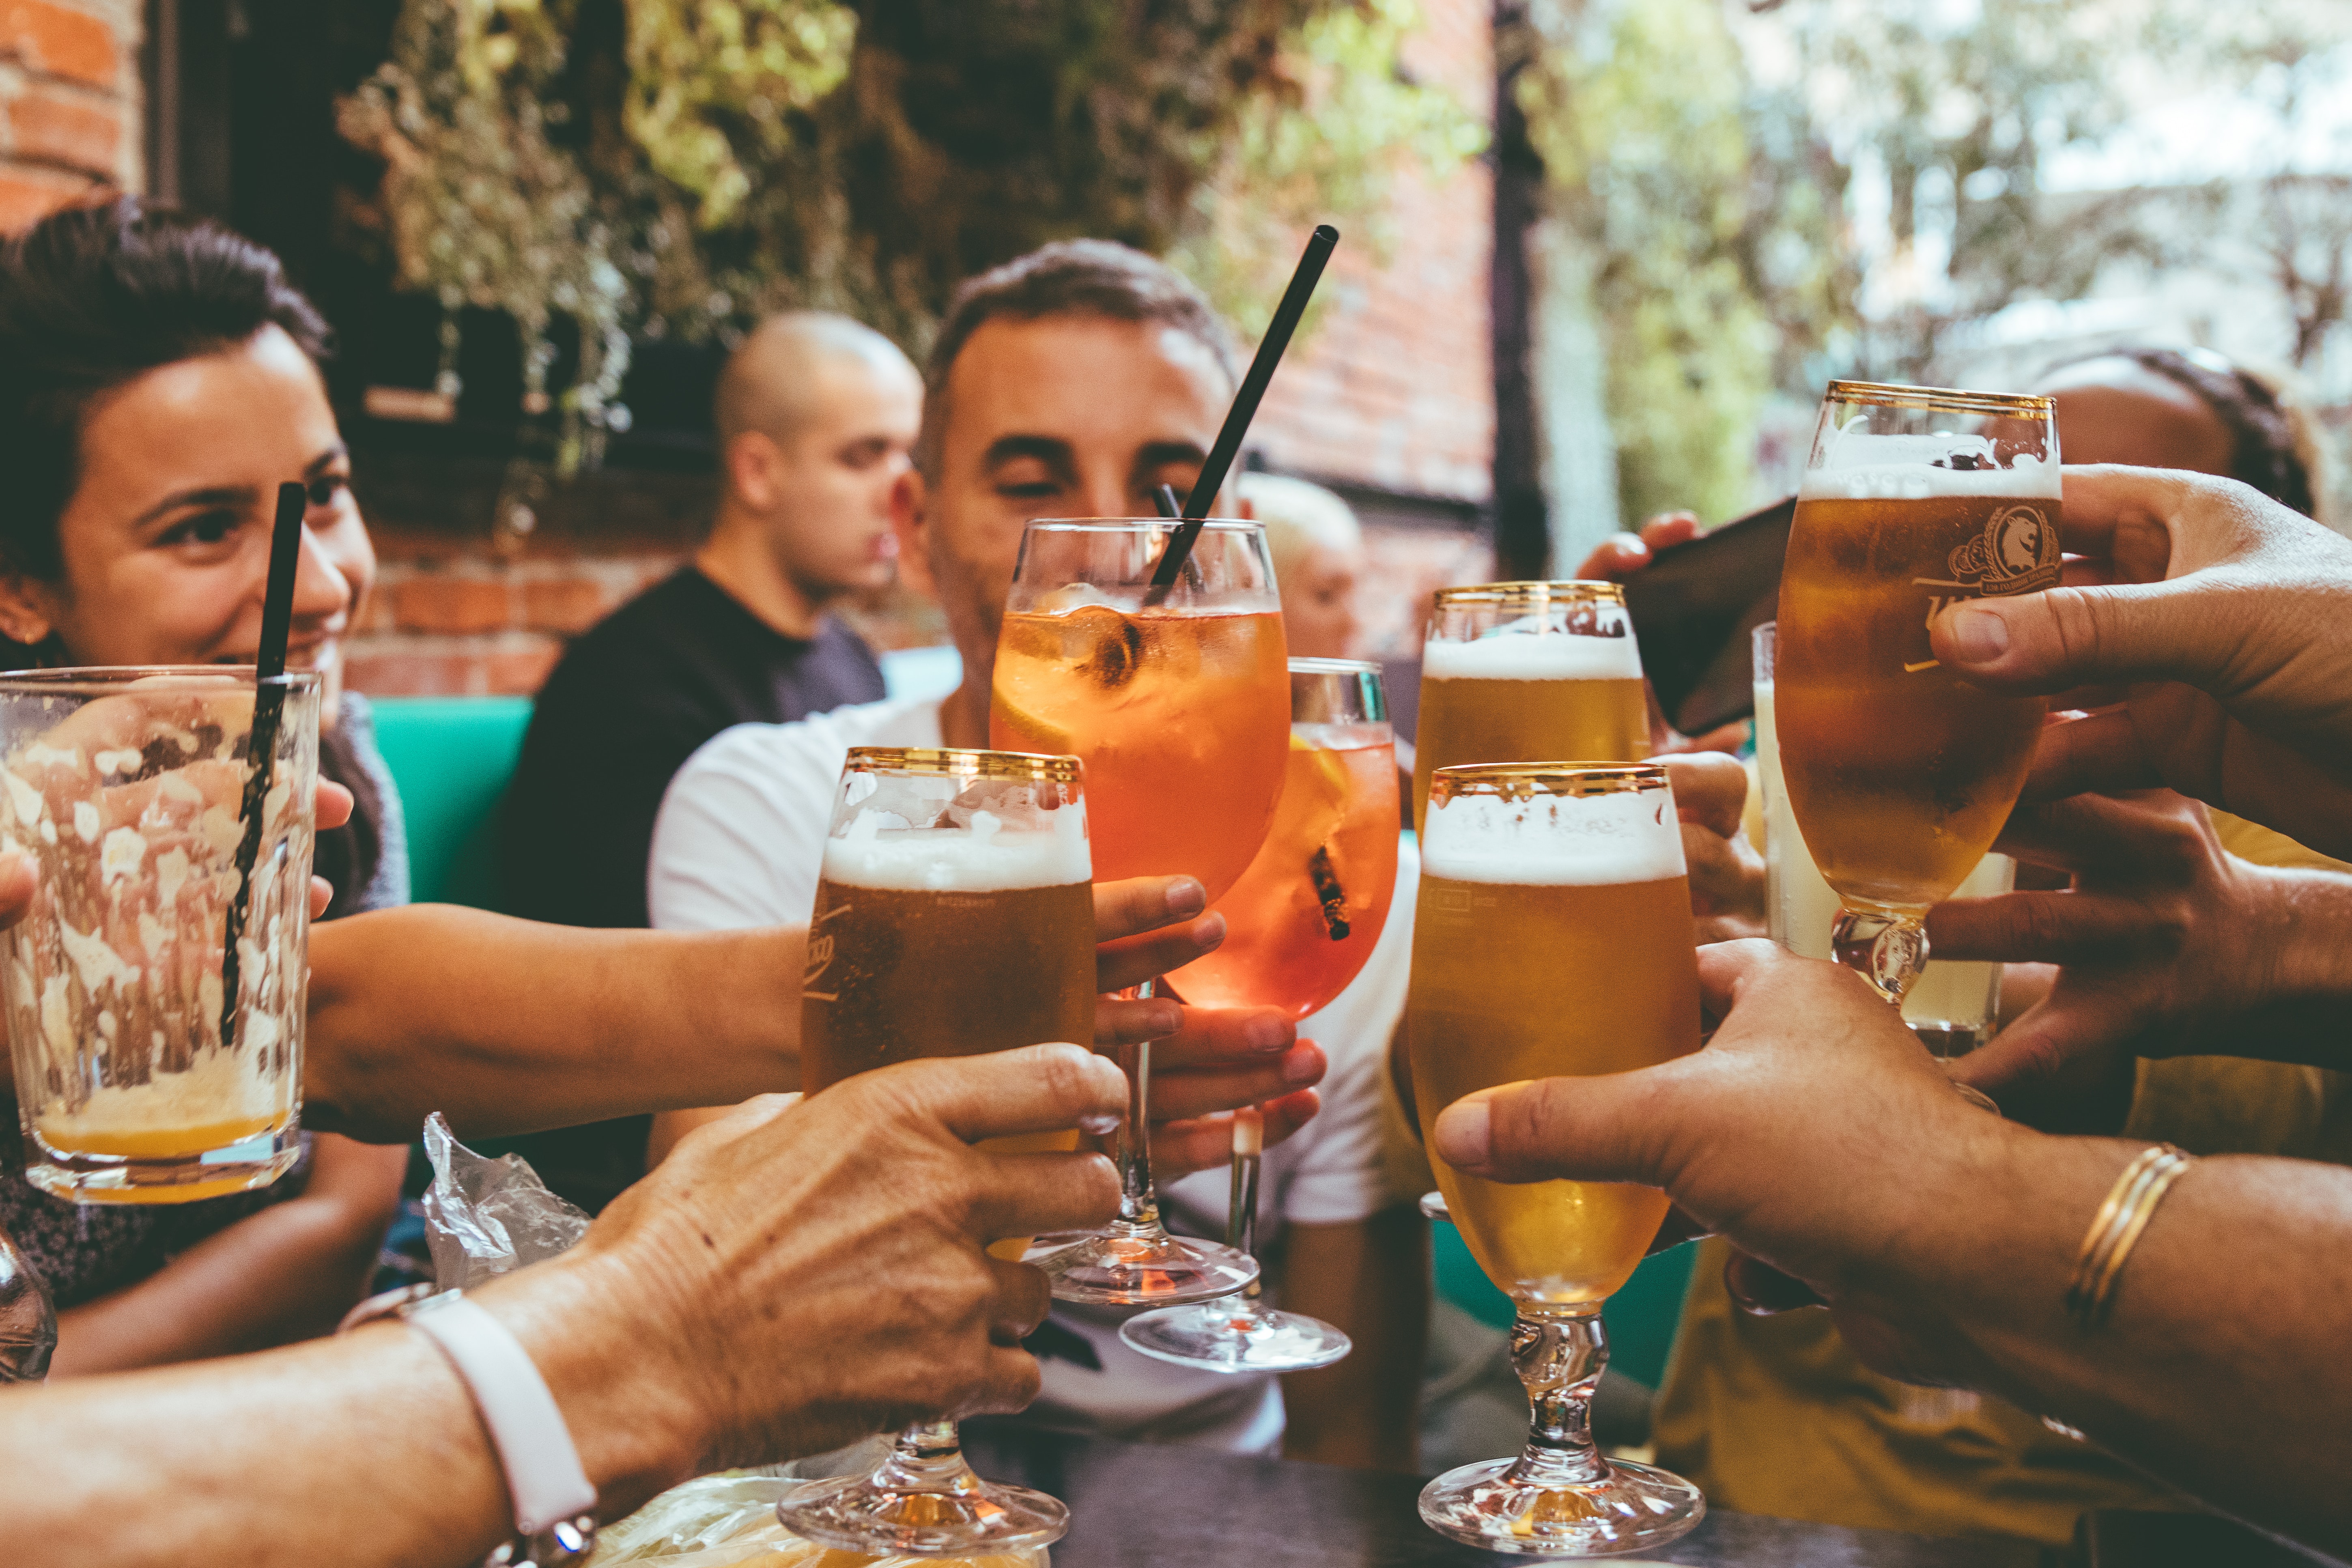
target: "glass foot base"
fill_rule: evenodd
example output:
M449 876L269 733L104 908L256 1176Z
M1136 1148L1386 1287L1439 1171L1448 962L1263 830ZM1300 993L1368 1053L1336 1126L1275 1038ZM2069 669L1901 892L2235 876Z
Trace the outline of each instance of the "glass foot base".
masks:
M806 1483L776 1505L780 1521L802 1538L846 1552L879 1555L950 1558L982 1557L1048 1545L1066 1534L1070 1514L1060 1500L1029 1489L986 1483L943 1490L895 1490L880 1487L867 1475Z
M1149 1357L1194 1369L1231 1374L1298 1372L1330 1364L1349 1355L1353 1344L1348 1335L1334 1326L1310 1317L1263 1309L1244 1298L1164 1309L1131 1319L1120 1327L1120 1338L1131 1348Z
M1034 1247L1029 1257L1048 1275L1055 1300L1102 1305L1177 1305L1237 1294L1258 1278L1258 1264L1246 1254L1223 1246L1178 1238L1157 1229L1099 1237L1040 1256Z
M1706 1514L1705 1498L1696 1487L1665 1470L1629 1462L1609 1461L1603 1473L1591 1481L1562 1483L1529 1476L1525 1458L1462 1467L1434 1479L1421 1493L1418 1511L1431 1529L1454 1541L1498 1553L1553 1558L1609 1557L1657 1549L1696 1529Z

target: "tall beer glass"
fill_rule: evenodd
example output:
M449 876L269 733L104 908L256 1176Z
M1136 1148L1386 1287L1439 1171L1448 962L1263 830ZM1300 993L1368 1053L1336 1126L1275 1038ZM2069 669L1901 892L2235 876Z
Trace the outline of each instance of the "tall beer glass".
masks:
M1696 1051L1701 1040L1695 939L1679 826L1665 770L1659 765L1539 763L1449 768L1433 774L1424 831L1408 1023L1416 1100L1426 1139L1442 1110L1473 1091L1524 1079L1618 1073ZM1440 1534L1494 1552L1547 1557L1608 1555L1660 1546L1690 1531L1706 1511L1698 1489L1663 1469L1604 1459L1590 1438L1589 1407L1607 1359L1601 1303L1633 1274L1669 1207L1664 1193L1638 1185L1557 1181L1509 1185L1464 1174L1438 1161L1435 1170L1454 1221L1487 1277L1517 1302L1512 1360L1532 1402L1530 1439L1519 1458L1465 1467L1437 1478L1421 1493L1420 1513Z
M1612 582L1504 582L1438 591L1424 650L1415 750L1414 818L1417 829L1424 817L1430 777L1439 768L1463 764L1571 758L1600 762L1641 760L1649 754L1648 705L1639 652L1620 586Z
M2040 592L2060 582L2060 450L2051 399L1833 381L1825 396L1789 542L1778 613L1777 715L1781 763L1791 807L1815 864L1843 902L1832 940L1837 961L1861 971L1889 1001L1899 1002L1927 960L1924 913L1954 891L1984 856L2022 790L2046 703L1975 685L1938 664L1929 647L1928 623L1955 600Z
M273 679L278 712L266 793L254 763L256 690L253 672L205 668L64 669L9 676L0 689L0 841L32 858L38 879L29 912L5 937L5 1007L29 1181L53 1194L84 1203L173 1205L268 1185L298 1159L320 692L315 672Z
M1272 1005L1301 1019L1330 1004L1357 977L1381 937L1395 886L1401 819L1393 743L1378 664L1338 659L1289 659L1292 718L1288 773L1271 831L1245 873L1216 907L1229 923L1223 945L1168 977L1188 1002L1219 1006ZM1239 1296L1143 1313L1121 1325L1121 1339L1142 1354L1227 1373L1300 1372L1342 1360L1352 1345L1345 1331L1319 1320L1264 1306L1255 1283ZM1237 1115L1228 1244L1254 1255L1263 1126L1255 1110Z
M1095 929L1083 770L1077 759L980 751L853 748L842 775L810 928L803 999L803 1084L815 1094L847 1077L898 1061L972 1055L1052 1041L1091 1042L1094 1025ZM811 1483L779 1504L782 1521L802 1536L851 1552L938 1556L1003 1552L1056 1541L1067 1531L1067 1509L1042 1492L982 1482L962 1458L955 1421L910 1426L872 1475ZM981 1148L1010 1152L1075 1149L1077 1131L984 1141ZM1017 1258L1028 1244L1018 1238L990 1250Z
M1176 524L1157 519L1033 521L1025 529L994 661L990 736L996 746L1079 755L1087 763L1095 864L1103 880L1178 873L1200 879L1213 902L1242 876L1265 839L1284 783L1290 704L1279 601L1261 526L1213 519L1202 525L1175 588L1147 607L1152 575ZM1062 1300L1114 1305L1168 1305L1232 1294L1256 1278L1257 1265L1236 1249L1172 1237L1160 1224L1150 1171L1148 1101L1150 1050L1147 1044L1120 1049L1132 1090L1129 1116L1120 1131L1121 1214L1108 1232L1040 1259Z
M1775 664L1776 623L1768 623L1753 632L1755 736L1765 831L1768 927L1770 937L1801 956L1827 960L1832 956L1832 932L1841 907L1838 897L1816 869L1790 808L1777 741ZM1996 963L1931 959L1903 1000L1904 1021L1938 1058L1966 1055L1989 1040L1997 1024L2003 967ZM2006 855L1988 854L1954 891L1957 897L1987 897L2007 892L2014 884L2015 862Z

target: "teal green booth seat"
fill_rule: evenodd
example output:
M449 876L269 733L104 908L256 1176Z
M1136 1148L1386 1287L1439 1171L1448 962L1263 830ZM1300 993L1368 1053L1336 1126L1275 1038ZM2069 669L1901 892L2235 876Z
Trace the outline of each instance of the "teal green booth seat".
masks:
M499 876L496 834L499 803L517 762L533 706L526 697L380 698L372 700L378 742L400 794L405 816L413 900L418 902L445 902L496 910Z

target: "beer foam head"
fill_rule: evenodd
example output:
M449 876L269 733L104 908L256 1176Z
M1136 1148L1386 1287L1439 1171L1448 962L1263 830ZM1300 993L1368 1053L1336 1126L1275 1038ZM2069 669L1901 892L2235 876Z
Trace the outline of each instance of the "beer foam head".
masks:
M1454 880L1542 886L1601 886L1656 881L1686 874L1679 822L1669 786L1578 796L1536 791L1518 796L1484 793L1460 793L1441 804L1433 794L1421 837L1421 856L1423 873Z
M1428 679L1547 680L1562 679L1642 679L1639 647L1622 615L1615 623L1622 635L1606 636L1570 634L1541 626L1532 619L1512 623L1469 642L1432 640L1425 645L1422 673Z
M862 811L825 842L823 878L837 885L887 890L985 892L1065 886L1091 880L1090 855L1080 809L1068 806L1041 814L1038 826L1014 826L987 810L973 810L961 824L942 818L939 825L915 827L885 811Z
M2015 457L2011 466L1960 468L1931 466L1934 459L1950 455L1956 438L1850 435L1836 442L1826 466L1808 468L1801 483L1799 500L1920 500L1969 497L2057 500L2063 495L2060 466L2028 454Z

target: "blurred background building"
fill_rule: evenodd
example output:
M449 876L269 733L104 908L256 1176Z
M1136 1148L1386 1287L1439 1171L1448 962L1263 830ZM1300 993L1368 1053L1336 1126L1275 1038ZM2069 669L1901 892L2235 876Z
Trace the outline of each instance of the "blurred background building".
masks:
M334 384L386 571L352 668L361 687L384 693L530 692L571 635L677 560L706 521L712 487L707 393L726 342L769 309L824 305L866 318L918 353L955 279L1055 237L1104 234L1173 257L1254 334L1313 220L1336 220L1348 240L1257 426L1250 461L1333 484L1361 512L1374 555L1373 652L1407 651L1429 589L1446 582L1568 570L1610 530L1673 506L1720 521L1790 487L1822 384L1834 374L2011 387L2055 359L2123 341L2201 346L2292 377L2342 445L2352 387L2352 5L2324 0L2219 8L2185 0L0 0L0 228L101 188L126 188L220 216L277 248L341 331ZM918 646L940 635L928 606L886 594L856 612L878 647Z

